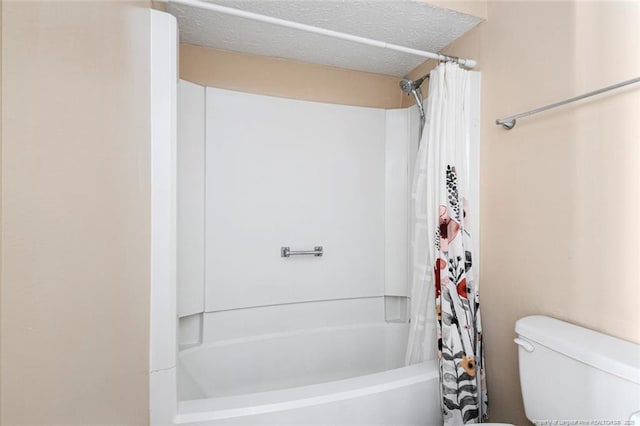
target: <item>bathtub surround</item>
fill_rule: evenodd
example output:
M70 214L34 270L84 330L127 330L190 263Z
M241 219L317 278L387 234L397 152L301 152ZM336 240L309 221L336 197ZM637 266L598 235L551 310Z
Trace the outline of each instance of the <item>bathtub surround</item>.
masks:
M394 418L406 423L440 424L441 417L432 367L418 366L402 367L407 335L409 178L417 149L418 108L387 110L292 100L212 88L181 81L179 85L180 113L178 163L179 204L178 209L178 254L178 276L179 354L176 367L160 381L154 379L166 372L152 373L152 415L158 423L177 415L176 421L235 422L257 421L290 422L305 415L326 423L357 422L389 424ZM323 257L280 257L280 246L301 250L323 245ZM174 406L180 401L174 413L159 408ZM435 338L427 351L435 353ZM266 399L255 399L254 392L260 392ZM177 385L178 395L167 392ZM251 116L252 126L244 125Z
M210 88L180 81L180 143L178 150L179 211L178 242L179 316L311 301L390 296L407 299L407 258L408 158L415 154L414 110L384 110L298 101ZM325 252L322 258L280 258L279 247L290 246L294 249L311 248L323 244ZM243 126L248 116L253 118L252 126Z
M152 425L166 424L176 415L177 320L178 305L177 288L178 217L180 213L177 209L177 194L180 184L177 178L178 151L177 146L177 35L175 17L152 9L150 16L150 83L152 92L150 108L151 145L150 170L151 177L150 205L151 227L150 240L151 244L150 261L151 278L149 383L150 421Z
M388 413L401 413L406 422L441 422L436 397L431 406L417 401L438 394L432 371L409 369L397 376L385 370L401 367L407 330L407 279L409 174L417 148L417 108L388 110L299 101L204 87L181 80L179 87L180 110L178 161L178 239L178 308L181 351L175 369L152 372L152 419L160 423L177 415L179 420L200 419L214 424L223 418L243 422L262 410L246 392L266 392L273 396L298 393L283 388L314 388L312 396L276 402L269 397L268 418L289 419L326 408L325 421L391 421ZM303 250L318 244L324 246L323 257L280 257L280 247L284 245ZM386 411L364 418L361 413L373 400ZM317 352L331 343L341 348L321 357L332 362L320 362ZM297 358L283 363L284 347L291 347ZM380 354L377 362L354 349ZM416 399L415 409L402 411L407 400ZM179 399L178 411L172 413L158 408L174 406ZM178 398L167 391L178 384ZM251 116L252 126L244 125Z
M408 220L410 176L414 168L419 120L416 108L390 110L294 100L225 90L184 81L179 83L180 113L178 159L178 217L178 303L180 352L173 373L164 384L152 382L152 393L163 397L153 400L152 417L155 421L202 422L212 425L222 422L293 422L301 416L333 424L360 422L427 424L442 423L431 370L424 365L401 367L408 331L408 236L412 228ZM323 245L323 257L280 257L282 246L304 251ZM178 387L176 412L163 411L161 407L175 407L176 396L164 391ZM265 73L245 75L245 82L260 82ZM313 76L301 73L293 80L308 85ZM424 351L435 353L436 339L431 339ZM469 135L476 144L472 154L477 161L477 135ZM350 73L356 88L361 73ZM363 74L365 85L370 83L371 74ZM276 93L288 96L296 90ZM324 68L330 75L339 70ZM376 352L379 358L363 355Z
M206 161L205 144L206 126L205 87L180 80L178 86L178 102L177 111L179 128L178 135L180 142L177 146L177 243L179 248L177 252L177 282L181 282L177 311L179 317L193 316L204 311L205 235L205 179ZM191 320L193 330L198 328L194 316ZM178 334L185 338L184 333Z
M205 311L210 312L270 305L385 295L385 149L387 144L402 143L395 138L386 141L386 110L301 101L206 88L205 186ZM281 246L290 246L292 250L310 250L317 246L324 246L323 256L281 258ZM405 205L408 190L404 187Z

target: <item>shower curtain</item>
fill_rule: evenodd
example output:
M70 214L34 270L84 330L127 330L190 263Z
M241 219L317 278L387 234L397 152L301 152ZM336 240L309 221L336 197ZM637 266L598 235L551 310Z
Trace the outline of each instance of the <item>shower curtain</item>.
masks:
M472 239L469 217L477 212L469 211L467 202L469 187L470 73L453 63L443 63L431 71L425 125L415 167L412 190L413 206L413 259L410 333L405 363L411 364L437 357L440 365L441 399L444 424L448 426L482 422L487 416L487 397L485 381L482 332L480 316L478 290L474 279ZM437 340L437 346L433 353L428 351Z

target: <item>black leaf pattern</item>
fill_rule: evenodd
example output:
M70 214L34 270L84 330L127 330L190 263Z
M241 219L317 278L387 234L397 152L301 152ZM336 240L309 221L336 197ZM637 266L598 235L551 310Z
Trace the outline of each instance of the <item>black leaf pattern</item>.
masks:
M450 361L454 360L454 358L451 354L447 353L443 353L442 356L445 359Z
M472 266L472 253L469 251L465 251L465 272L469 272Z
M457 185L457 173L455 167L447 164L446 177L446 183L448 194L448 201L450 206L456 214L456 219L461 223L459 199Z
M461 392L465 392L474 393L477 391L477 387L474 382L474 384L462 385L458 387L458 391Z
M453 410L458 410L459 408L458 404L457 404L448 398L446 397L443 398L443 403L448 409Z
M475 377L469 375L465 372L464 372L460 374L458 378L460 380L475 381Z
M445 373L444 372L443 377L446 383L446 381L457 380L457 377L454 375L450 373ZM454 392L456 392L456 389L454 388L448 388L450 389L454 389Z
M478 418L479 414L478 409L474 408L473 409L467 410L463 415L463 420L465 423Z

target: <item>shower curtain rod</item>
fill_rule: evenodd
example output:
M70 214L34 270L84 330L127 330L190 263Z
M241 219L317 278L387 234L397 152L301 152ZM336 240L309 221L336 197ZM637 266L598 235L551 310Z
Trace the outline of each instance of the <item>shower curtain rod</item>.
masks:
M628 80L612 85L593 91L561 101L543 106L532 110L496 120L496 125L500 125L509 131L515 127L517 119L529 116L551 109L580 100L625 86L640 82L640 76L632 79Z
M462 58L415 49L372 39L313 26L242 10L207 2L199 0L169 0L170 3L181 4L234 16L284 27L327 36L362 44L391 50L405 53L430 59L434 59L445 62L448 61L457 63L468 68L473 68L476 64L476 60Z

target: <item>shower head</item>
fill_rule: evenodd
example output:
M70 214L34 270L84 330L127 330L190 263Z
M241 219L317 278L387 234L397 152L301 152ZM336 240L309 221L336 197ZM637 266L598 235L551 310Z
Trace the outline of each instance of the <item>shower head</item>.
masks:
M406 77L401 80L399 84L401 89L404 93L410 94L413 90L417 90L428 76L428 74L414 81Z
M422 96L422 92L419 90L420 86L428 76L428 74L414 81L406 77L401 80L399 84L402 91L408 95L412 95L414 97L415 101L419 108L421 117L424 117L423 100Z
M413 90L413 86L414 82L411 80L407 78L403 78L399 83L400 87L403 92L408 94Z
M421 85L425 79L429 78L429 74L427 74L422 77L414 81L406 77L401 80L399 84L402 91L408 95L412 95L413 96L419 111L420 117L420 123L418 139L418 146L420 145L420 141L422 137L422 134L425 123L426 116L425 115L425 110L423 104L423 100L422 93L419 89Z

